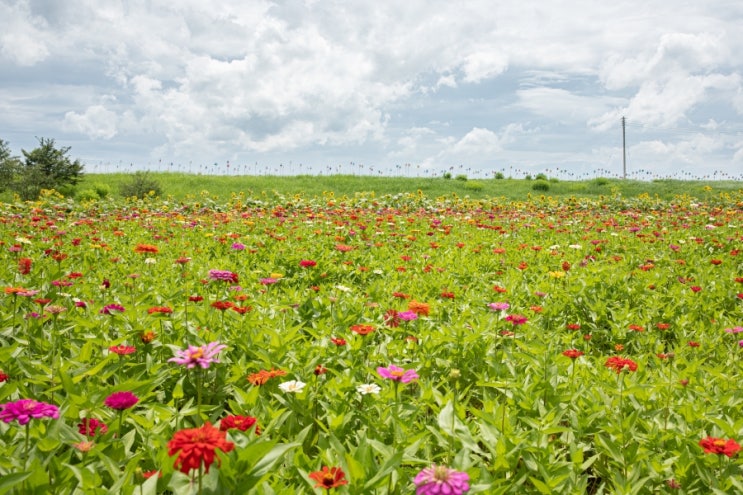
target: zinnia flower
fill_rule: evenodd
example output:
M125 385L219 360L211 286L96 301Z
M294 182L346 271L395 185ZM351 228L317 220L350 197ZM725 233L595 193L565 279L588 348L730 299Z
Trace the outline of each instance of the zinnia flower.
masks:
M396 381L403 383L407 383L414 380L417 380L419 377L415 370L405 370L395 365L391 365L386 368L378 366L377 371L381 377Z
M637 363L636 363L630 359L624 358L617 356L613 356L608 358L605 364L606 367L614 370L618 374L619 374L626 369L633 372L637 370Z
M699 445L703 448L705 453L710 454L721 454L732 458L737 452L741 450L741 446L733 439L724 439L713 437L707 437L700 440Z
M442 466L433 465L424 469L416 475L414 482L416 486L416 495L461 495L465 493L469 490L469 477L467 473L458 471Z
M131 392L127 391L121 391L117 392L114 392L105 399L104 404L112 409L121 410L127 409L133 407L139 400L137 396Z
M398 312L396 316L398 320L405 321L412 321L418 319L418 315L415 311L409 310L407 311Z
M408 310L412 311L419 316L428 316L430 312L430 308L429 304L413 300L408 303Z
M301 260L299 264L300 264L300 266L305 268L312 267L316 266L317 265L316 261L312 260Z
M228 415L220 421L220 431L226 431L230 429L236 429L245 432L255 424L255 431L256 435L260 435L260 429L257 425L257 418L251 416L233 415Z
M94 418L83 418L78 425L78 430L80 434L90 437L94 437L98 434L103 434L107 433L108 429L107 425L101 421Z
M360 384L356 389L360 394L365 395L371 394L375 395L380 393L381 389L377 384Z
M313 472L308 475L309 478L316 481L315 488L322 488L327 490L348 484L348 480L345 479L345 474L340 467L333 467L323 466L322 470Z
M123 312L126 310L125 309L122 305L118 304L111 304L104 306L99 312L99 314L111 315L116 313L119 312Z
M233 272L225 270L209 270L209 278L212 280L225 281L233 283L238 283L238 275Z
M21 425L27 425L31 419L37 419L47 417L55 419L59 419L59 408L55 405L41 402L31 399L21 399L16 401L0 405L0 420L9 423L15 420Z
M575 359L585 354L581 351L576 349L570 349L562 352L562 355L571 359Z
M268 382L269 379L280 376L284 376L287 374L285 371L277 369L272 369L270 370L261 370L248 376L247 379L251 384L255 386L259 386L263 385Z
M504 311L510 308L510 304L506 302L492 302L494 303L489 303L488 306L491 310L496 311Z
M374 327L375 326L363 324L355 324L350 327L351 331L360 335L367 335L371 333L375 330Z
M128 355L134 353L137 349L133 346L128 346L123 344L121 345L113 346L109 347L109 351L116 354L121 355Z
M287 393L301 393L303 389L306 385L305 383L297 380L292 380L279 384L279 388L283 391Z
M174 464L175 468L187 475L191 469L198 470L203 464L207 474L216 457L215 453L216 449L228 452L234 449L234 443L227 441L225 432L214 427L207 421L201 428L185 429L176 432L172 440L168 441L168 455L172 456L178 452L178 456Z
M173 313L173 309L165 306L161 306L159 307L152 307L147 310L148 314L158 314L167 315Z
M528 320L528 318L522 315L515 314L511 314L511 315L506 316L505 320L510 322L515 326L521 325L525 324Z
M185 366L190 369L199 366L204 369L208 369L211 363L218 363L217 354L221 351L228 347L218 342L212 342L198 347L194 346L190 346L186 349L176 351L176 356L168 360L168 362L174 362Z

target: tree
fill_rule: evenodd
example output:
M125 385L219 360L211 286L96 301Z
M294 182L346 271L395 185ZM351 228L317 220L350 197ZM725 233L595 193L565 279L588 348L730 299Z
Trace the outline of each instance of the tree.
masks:
M16 193L24 200L37 199L42 189L54 189L63 192L67 189L75 186L83 176L83 165L77 160L72 161L67 155L71 147L56 147L54 139L40 138L38 147L29 152L22 149L24 160L10 157L5 141L0 147L0 179L4 179L3 184Z

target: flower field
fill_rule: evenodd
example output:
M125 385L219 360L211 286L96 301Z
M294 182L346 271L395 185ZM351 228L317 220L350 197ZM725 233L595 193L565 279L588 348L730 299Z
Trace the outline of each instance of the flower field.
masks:
M648 197L585 199L532 198L529 202L426 197L421 194L308 198L297 196L256 200L238 194L223 202L207 195L188 201L102 201L80 204L51 195L36 203L0 204L0 276L3 286L0 322L0 493L69 494L303 494L549 494L742 493L743 372L743 193L697 200L684 196L668 202Z

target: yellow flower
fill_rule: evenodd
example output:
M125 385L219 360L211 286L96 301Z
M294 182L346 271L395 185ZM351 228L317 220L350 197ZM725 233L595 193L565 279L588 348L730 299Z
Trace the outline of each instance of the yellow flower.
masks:
M555 278L561 278L565 276L565 272L561 271L550 271L549 274L550 277Z

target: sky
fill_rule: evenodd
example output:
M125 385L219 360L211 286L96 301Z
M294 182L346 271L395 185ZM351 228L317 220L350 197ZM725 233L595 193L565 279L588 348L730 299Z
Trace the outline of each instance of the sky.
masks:
M0 0L0 136L17 156L38 146L39 138L51 138L86 165L86 172L165 170L220 174L358 174L433 177L446 173L486 178L499 172L510 178L541 173L568 180L599 176L743 179L743 3L738 0L618 0L610 3L591 0L518 1L466 0L299 0L277 1L247 0Z

